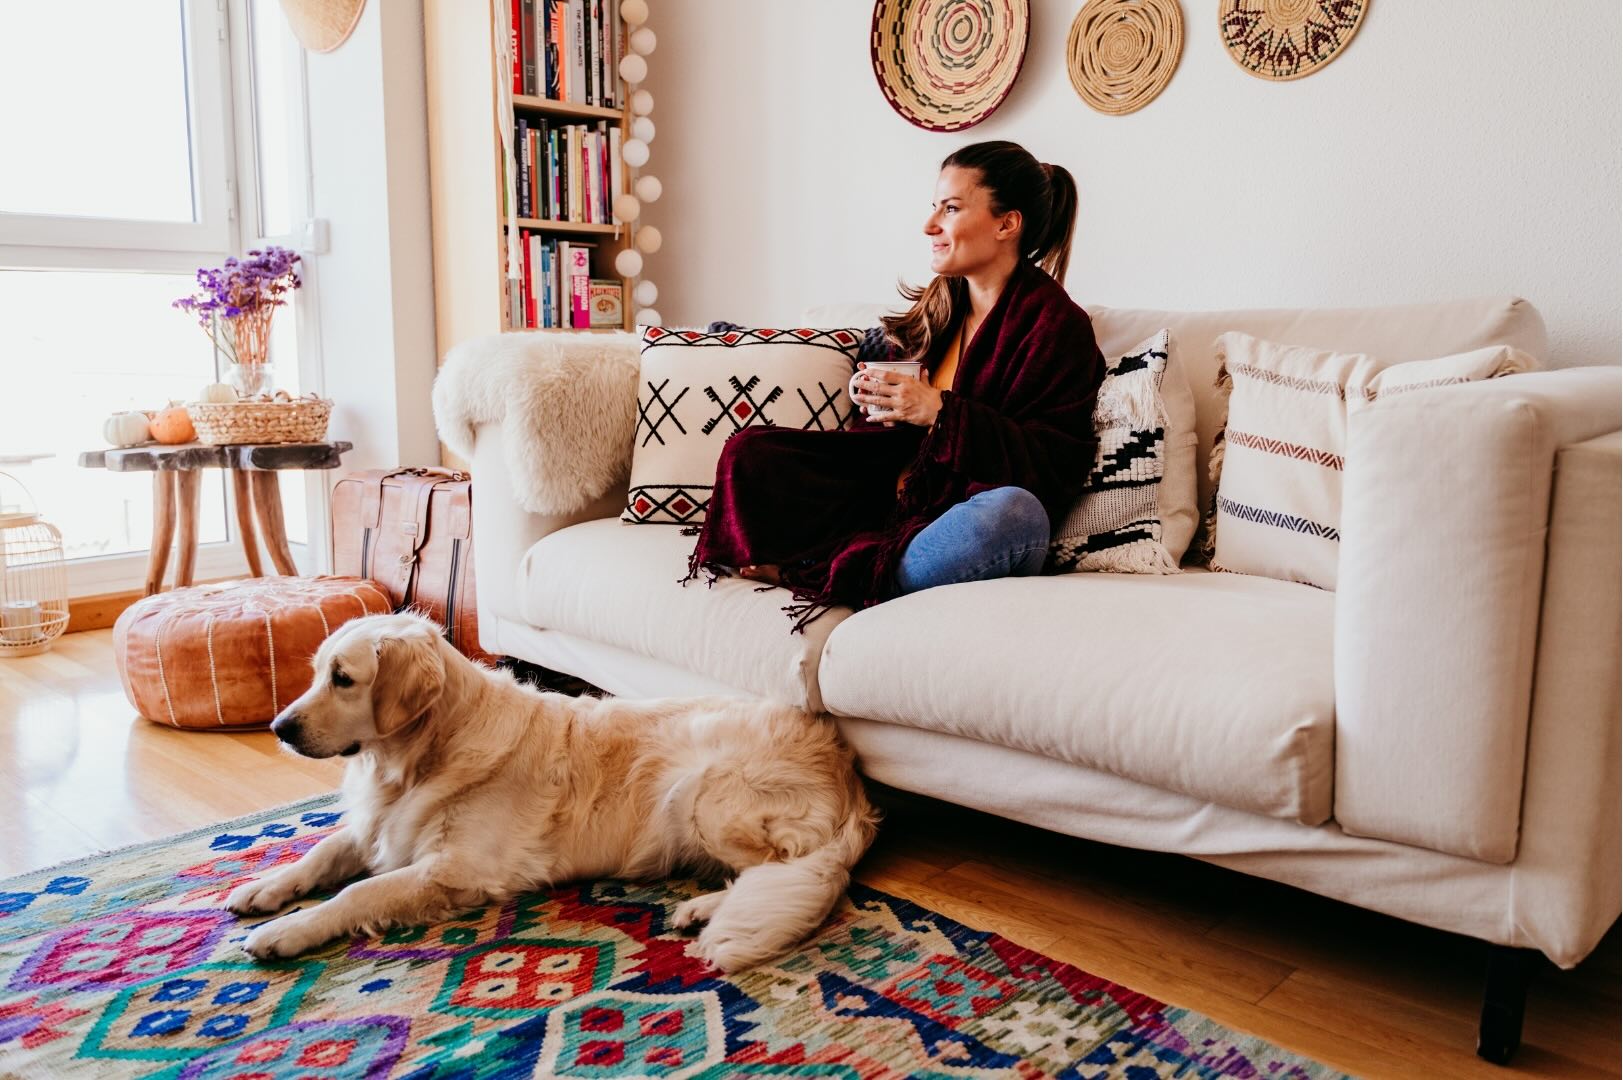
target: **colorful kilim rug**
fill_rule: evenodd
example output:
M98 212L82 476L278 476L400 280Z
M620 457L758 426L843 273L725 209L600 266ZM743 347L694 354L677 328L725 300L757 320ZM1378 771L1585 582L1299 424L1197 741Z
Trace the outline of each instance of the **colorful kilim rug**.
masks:
M698 883L594 883L463 913L441 924L339 942L298 960L258 964L238 947L250 924L221 908L234 884L302 854L339 822L330 796L0 882L0 1076L220 1078L459 1077L936 1077L1318 1078L1333 1075L1324 1067L900 899L858 887L814 940L772 966L725 979L688 957L669 920L676 903L699 890Z

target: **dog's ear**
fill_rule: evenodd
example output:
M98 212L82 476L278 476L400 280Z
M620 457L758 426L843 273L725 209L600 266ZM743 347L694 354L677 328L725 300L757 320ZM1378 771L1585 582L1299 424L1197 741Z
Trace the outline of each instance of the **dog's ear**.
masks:
M376 643L378 664L377 675L372 685L375 725L379 735L389 735L416 719L433 706L442 693L445 677L445 666L441 656L437 631L430 624L420 624L403 631L380 636Z

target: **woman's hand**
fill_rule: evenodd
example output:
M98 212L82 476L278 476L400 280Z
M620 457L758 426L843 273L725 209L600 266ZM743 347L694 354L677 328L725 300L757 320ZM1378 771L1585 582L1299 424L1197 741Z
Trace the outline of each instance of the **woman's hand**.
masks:
M942 393L927 382L914 377L887 370L863 371L856 381L857 392L854 399L858 404L875 406L875 411L868 417L871 421L889 426L899 422L928 427L934 423L942 407ZM859 369L865 369L867 364L859 364Z

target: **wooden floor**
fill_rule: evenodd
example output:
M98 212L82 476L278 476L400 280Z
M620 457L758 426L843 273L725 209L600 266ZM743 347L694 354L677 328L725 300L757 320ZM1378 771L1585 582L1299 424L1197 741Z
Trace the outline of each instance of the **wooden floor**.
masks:
M1483 952L1479 943L1418 927L1184 858L1130 851L1063 837L910 796L880 792L888 813L880 840L858 873L864 882L1170 1002L1189 1007L1349 1072L1369 1077L1619 1076L1619 943L1615 927L1595 955L1573 972L1542 971L1531 995L1523 1048L1511 1069L1491 1067L1472 1056ZM0 660L0 876L199 826L326 791L336 785L341 764L306 761L278 752L271 735L182 733L134 718L120 690L111 657L110 630L66 636L41 657Z

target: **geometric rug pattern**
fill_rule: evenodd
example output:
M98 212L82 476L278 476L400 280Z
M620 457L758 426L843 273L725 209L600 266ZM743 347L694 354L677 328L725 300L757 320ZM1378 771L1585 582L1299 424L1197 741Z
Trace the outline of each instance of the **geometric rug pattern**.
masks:
M240 941L262 918L239 919L221 907L232 887L270 867L295 859L340 823L333 795L0 882L0 1077L152 1076L173 1080L381 1078L640 1077L1023 1078L1317 1078L1340 1075L1295 1055L897 898L856 885L815 939L771 965L727 978L684 954L687 939L669 927L675 905L703 889L699 882L602 882L572 886L458 914L442 923L335 942L305 957L263 964L241 952Z

